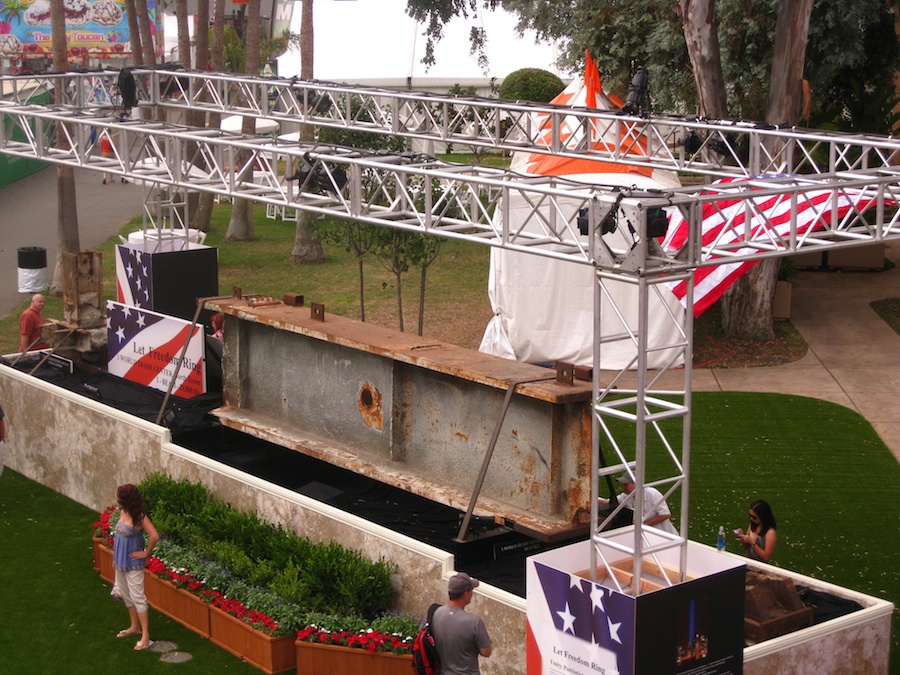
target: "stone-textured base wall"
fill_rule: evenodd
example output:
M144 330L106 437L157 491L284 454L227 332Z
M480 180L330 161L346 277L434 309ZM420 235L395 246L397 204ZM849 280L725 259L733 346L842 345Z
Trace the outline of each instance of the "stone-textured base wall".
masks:
M422 616L432 602L446 602L446 581L453 572L452 555L296 493L249 476L237 470L171 443L168 430L0 365L0 396L7 421L7 443L4 449L4 462L7 467L96 511L114 503L116 487L125 482L139 483L148 473L160 471L172 477L203 483L218 497L241 509L254 510L267 522L282 525L315 541L337 541L346 547L357 549L372 559L382 558L397 564L398 611ZM483 660L483 673L525 674L525 600L485 584L480 589L470 609L484 618L496 644L492 658Z

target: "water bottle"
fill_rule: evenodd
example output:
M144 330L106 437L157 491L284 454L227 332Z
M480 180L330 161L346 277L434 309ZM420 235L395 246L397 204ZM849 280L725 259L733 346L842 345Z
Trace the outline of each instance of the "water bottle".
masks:
M718 530L717 541L717 548L719 552L724 551L726 546L726 538L724 526L720 526Z

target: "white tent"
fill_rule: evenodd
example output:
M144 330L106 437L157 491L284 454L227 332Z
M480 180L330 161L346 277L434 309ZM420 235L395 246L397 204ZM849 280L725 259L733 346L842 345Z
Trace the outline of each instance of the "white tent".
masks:
M593 365L594 334L594 270L589 266L522 253L496 249L492 251L489 281L489 295L495 315L487 326L480 348L481 352L532 363L551 363L559 360L587 366ZM610 164L594 160L564 158L540 154L516 153L510 168L524 174L564 176L568 179L594 184L659 189L678 185L677 176L671 172ZM601 306L601 329L606 336L624 333L623 321L635 333L638 326L637 285L617 281L606 283L616 309L605 299ZM677 326L681 324L684 308L665 286L650 294L650 343L677 342ZM558 104L613 109L621 106L602 93L596 69L589 57L584 80L575 80L553 102ZM603 346L601 353L601 368L618 369L632 366L638 350L631 341L617 341ZM512 223L523 223L533 207L512 199L503 205ZM659 367L671 361L671 350L661 350L650 354L649 367ZM564 122L561 128L563 135L584 133L573 118L571 128ZM575 204L563 217L575 220ZM611 238L624 236L618 231L603 236ZM640 143L634 143L635 152L641 152Z

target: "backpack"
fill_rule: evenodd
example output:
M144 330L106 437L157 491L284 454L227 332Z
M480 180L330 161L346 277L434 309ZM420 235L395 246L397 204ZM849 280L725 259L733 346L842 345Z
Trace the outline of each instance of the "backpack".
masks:
M429 608L426 620L422 628L416 636L413 643L413 671L418 675L440 675L440 660L431 628L434 612L441 605L434 603Z

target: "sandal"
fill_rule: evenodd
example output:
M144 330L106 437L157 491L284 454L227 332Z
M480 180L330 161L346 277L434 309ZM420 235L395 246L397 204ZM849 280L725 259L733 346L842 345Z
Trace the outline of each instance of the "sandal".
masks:
M140 630L123 629L117 633L117 638L122 638L141 634Z
M153 645L153 641L151 640L146 643L140 642L136 643L134 650L139 651L145 650L149 648Z

